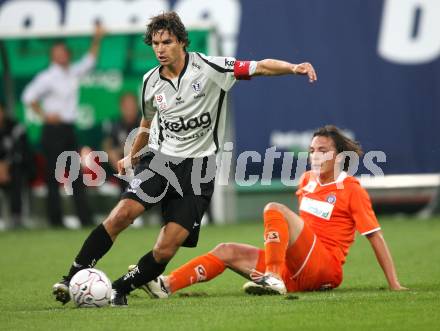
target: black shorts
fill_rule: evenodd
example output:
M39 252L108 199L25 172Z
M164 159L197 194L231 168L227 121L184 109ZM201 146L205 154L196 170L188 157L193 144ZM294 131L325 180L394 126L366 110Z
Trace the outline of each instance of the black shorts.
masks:
M182 196L176 187L172 185L173 181L166 178L150 168L150 163L154 157L153 153L149 152L143 157L135 168L135 177L122 195L120 199L131 199L140 203L148 210L158 203L161 203L163 223L174 222L182 226L191 233L182 245L185 247L196 247L198 240L201 222L203 216L209 205L214 189L214 182L215 178L205 183L200 183L200 190L194 190L191 178L192 178L193 164L201 161L202 169L201 177L205 176L208 162L208 158L194 159L190 158L184 159L179 164L167 163L165 166L175 174L181 189Z

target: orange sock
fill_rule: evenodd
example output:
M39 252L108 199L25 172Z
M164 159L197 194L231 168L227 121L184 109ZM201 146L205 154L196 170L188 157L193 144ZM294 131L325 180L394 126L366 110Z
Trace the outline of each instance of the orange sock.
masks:
M287 250L289 239L289 235L288 224L281 212L273 210L264 211L264 229L265 251L266 272L270 272L281 276L281 271L285 261L286 250Z
M210 253L197 257L188 262L177 269L171 272L168 278L169 284L169 289L173 293L178 290L199 282L203 282L211 280L223 272L226 267L222 260Z

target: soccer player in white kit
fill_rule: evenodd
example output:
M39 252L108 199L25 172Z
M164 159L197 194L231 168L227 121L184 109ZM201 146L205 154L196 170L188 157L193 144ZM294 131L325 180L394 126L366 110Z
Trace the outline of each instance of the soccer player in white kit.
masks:
M128 167L135 164L135 176L119 202L102 224L96 227L85 241L67 276L53 286L54 298L64 303L69 302L68 281L78 270L94 266L109 250L119 234L141 214L160 200L164 224L153 248L138 261L137 267L113 282L112 306L127 306L126 296L133 290L145 284L160 275L181 246L195 247L198 241L201 219L210 202L214 187L214 176L210 176L214 157L219 148L224 135L227 100L227 93L238 79L249 79L254 76L293 75L306 75L312 83L318 78L310 63L295 64L271 59L259 61L241 61L231 57L213 57L185 51L189 43L187 31L176 13L168 12L152 18L147 28L145 42L152 47L160 64L144 76L142 94L142 107L143 117L130 153L117 164L120 175L125 175ZM149 152L143 154L148 145Z

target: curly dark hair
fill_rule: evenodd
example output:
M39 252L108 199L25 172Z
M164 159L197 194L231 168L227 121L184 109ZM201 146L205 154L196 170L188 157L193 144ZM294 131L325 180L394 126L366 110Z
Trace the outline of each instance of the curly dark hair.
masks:
M363 151L361 147L360 143L350 138L343 134L341 130L337 127L333 125L326 125L326 126L319 128L313 133L313 137L322 136L331 138L333 140L336 150L338 154L340 153L349 151L354 152L359 156L363 156ZM350 158L345 158L343 169L345 172L349 168L349 164Z
M188 33L185 27L177 13L173 11L171 11L152 17L150 22L147 26L147 30L145 34L144 41L147 45L152 45L152 39L154 34L161 30L167 30L171 34L175 35L178 41L184 43L185 49L190 43L188 37Z

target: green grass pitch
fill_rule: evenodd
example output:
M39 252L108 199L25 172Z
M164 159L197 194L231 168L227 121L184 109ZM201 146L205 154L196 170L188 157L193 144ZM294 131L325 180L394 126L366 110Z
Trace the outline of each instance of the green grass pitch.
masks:
M241 289L244 279L228 270L215 280L186 289L181 292L201 295L185 297L176 295L166 300L151 300L142 291L135 291L129 298L129 308L76 309L71 303L61 307L51 296L51 286L66 270L89 230L74 231L52 230L21 231L0 233L0 330L235 330L440 330L440 218L420 221L414 218L382 218L381 222L386 238L394 257L401 283L411 289L406 292L391 292L386 289L386 282L367 240L358 236L344 268L344 280L340 288L329 292L297 293L296 297L253 297L245 295ZM121 275L129 264L135 263L139 257L151 248L158 231L157 226L138 229L129 229L120 236L111 251L97 266L113 279ZM182 249L168 267L167 271L225 241L237 241L262 246L262 225L257 223L247 224L204 227L199 245L196 249Z

